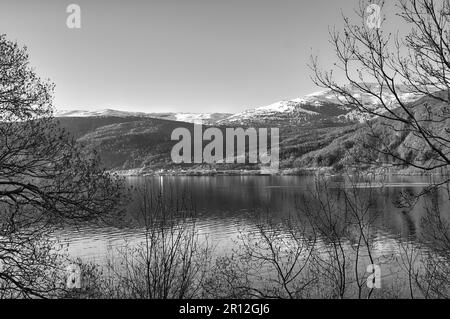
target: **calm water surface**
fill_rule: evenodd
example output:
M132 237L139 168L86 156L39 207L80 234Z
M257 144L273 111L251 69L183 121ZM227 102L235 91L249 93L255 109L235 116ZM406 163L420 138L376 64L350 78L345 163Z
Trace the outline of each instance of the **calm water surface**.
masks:
M216 251L223 253L232 249L240 230L249 231L255 228L256 223L255 214L264 214L275 221L279 221L299 212L298 207L302 205L301 199L312 192L315 184L314 177L293 176L169 176L157 177L135 177L126 179L134 187L144 183L152 184L152 188L161 190L166 194L189 194L196 207L196 219L199 235L207 235L209 242L216 246ZM401 191L419 192L431 181L429 177L405 177L391 176L385 178L382 182L371 184L375 195L372 212L376 217L371 229L374 240L374 252L394 255L399 254L399 243L407 241L413 244L417 241L421 218L424 213L423 204L419 203L412 211L396 208L394 203ZM135 227L115 227L84 226L77 228L66 228L56 234L62 244L67 245L69 253L84 260L100 262L117 247L121 247L128 243L140 243L143 239L143 230ZM132 214L137 208L137 202L131 202L127 214ZM342 177L331 177L332 184L340 185ZM449 206L444 209L450 214ZM362 183L361 188L368 187Z

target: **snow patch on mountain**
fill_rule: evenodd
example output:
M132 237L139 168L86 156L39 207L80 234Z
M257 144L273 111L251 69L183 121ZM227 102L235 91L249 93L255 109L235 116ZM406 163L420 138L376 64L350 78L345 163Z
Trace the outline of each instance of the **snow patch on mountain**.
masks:
M236 125L240 124L245 125L250 123L259 124L265 123L292 124L306 123L318 120L345 121L356 121L363 122L368 120L370 116L360 112L343 97L338 95L330 90L323 90L308 94L302 97L279 101L268 105L251 108L237 114L217 113L195 113L181 112L155 113L131 112L108 109L88 111L84 110L64 110L56 111L55 117L104 117L108 116L123 117L146 117L178 121L198 124L211 125L217 124L222 125ZM350 90L352 96L362 102L365 106L378 112L382 112L383 108L381 101L376 97L370 94L361 92L355 88ZM398 97L403 102L413 102L422 96L409 92L406 88L398 87ZM390 108L397 105L397 98L392 93L385 93L382 97L383 102ZM372 84L370 89L377 90L379 86Z
M176 112L175 117L177 121L185 122L197 124L201 124L205 123L206 120L211 120L211 114L209 113L177 113Z
M86 110L66 110L62 109L60 110L56 110L54 114L55 117L105 117L109 116L122 117L144 117L149 114L142 112L133 112L123 111L110 109L90 110L92 111Z
M136 112L132 112L109 109L102 109L100 110L57 110L54 114L55 117L140 117L164 119L197 124L213 124L217 121L228 117L232 114L224 113L176 113L172 112L166 113L154 113Z
M284 123L296 123L308 121L317 118L327 118L337 121L355 121L362 122L366 121L371 117L357 110L355 106L350 105L347 99L330 90L322 90L308 94L303 97L287 100L277 102L264 106L248 109L243 112L235 114L226 119L218 122L222 124L234 124L263 123L269 120L283 120ZM355 88L354 93L350 90L353 97L363 103L365 107L381 112L384 108L381 101L377 97L367 93L361 92ZM414 101L421 97L421 95L410 93L405 88L399 87L398 92L398 98L405 103L409 103ZM398 105L397 97L390 93L386 93L382 95L382 100L385 105L390 108ZM372 89L377 90L376 84L372 84Z
M257 119L276 119L277 115L282 114L287 114L294 113L312 116L313 115L318 115L318 113L314 111L308 110L301 107L299 102L294 100L284 100L265 106L258 107L253 109L248 109L243 112L235 114L219 122L219 123L223 124L228 123L242 123Z

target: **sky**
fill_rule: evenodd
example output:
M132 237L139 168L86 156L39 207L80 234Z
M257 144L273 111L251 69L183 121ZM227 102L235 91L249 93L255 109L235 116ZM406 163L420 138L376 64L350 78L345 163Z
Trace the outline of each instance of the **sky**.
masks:
M56 85L54 103L57 109L73 109L94 110L108 108L123 110L149 112L221 112L236 113L252 107L267 105L280 100L296 98L321 89L312 84L308 64L311 54L318 55L322 61L329 62L335 60L327 32L330 26L342 26L341 12L350 13L359 3L355 0L164 0L153 1L133 0L126 1L102 0L0 0L0 32L28 47L31 62L39 76L50 79ZM69 29L66 24L68 4L79 4L81 11L81 29Z

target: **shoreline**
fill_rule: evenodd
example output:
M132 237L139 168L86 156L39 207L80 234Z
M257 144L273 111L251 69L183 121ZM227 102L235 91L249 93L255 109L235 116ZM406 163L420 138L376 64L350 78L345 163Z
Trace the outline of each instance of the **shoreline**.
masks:
M348 171L337 171L330 167L313 167L311 168L296 169L292 168L286 169L281 169L275 172L260 170L233 169L227 170L193 169L167 169L151 170L143 168L138 169L118 170L108 170L109 173L124 177L160 176L314 176L318 175L333 176L343 175L347 173L354 173L358 171L358 168L349 168ZM407 169L401 169L389 167L372 167L374 168L360 169L359 173L367 176L374 175L409 176L450 176L450 172L422 171L415 169L405 168Z

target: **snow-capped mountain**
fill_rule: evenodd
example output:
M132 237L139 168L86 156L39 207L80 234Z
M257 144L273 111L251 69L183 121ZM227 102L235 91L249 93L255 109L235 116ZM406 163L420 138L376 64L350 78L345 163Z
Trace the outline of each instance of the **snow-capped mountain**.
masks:
M134 112L123 111L111 109L102 109L100 110L95 110L91 111L83 110L57 110L54 115L56 117L140 117L164 119L198 124L208 124L213 125L218 121L229 117L232 114L226 113L176 113L172 112L168 113L156 113Z
M148 113L138 112L131 112L109 109L102 109L100 110L95 110L91 111L85 110L56 110L54 114L55 117L105 117L109 116L116 117L148 117Z
M355 121L362 122L369 119L368 115L360 112L348 104L346 99L342 96L339 96L330 90L324 90L309 94L301 98L280 101L269 105L248 109L243 112L235 114L225 119L217 122L218 124L225 125L242 125L283 124L292 125L322 122L342 122ZM366 93L362 94L355 89L353 96L362 102L367 107L376 110L382 107L381 101L372 95ZM410 93L404 88L399 87L398 90L400 100L406 103L413 102L422 96ZM389 106L395 107L396 103L396 99L393 94L385 93L382 97L384 103Z
M295 100L284 100L265 106L258 107L253 109L249 109L243 112L235 114L225 119L217 122L220 125L251 125L272 124L286 123L291 124L296 124L299 122L306 121L308 118L320 116L320 112L309 107L302 107L302 104Z
M186 112L178 113L173 112L165 113L155 113L131 112L109 109L89 111L81 110L62 110L55 112L55 117L145 117L208 125L227 125L234 126L241 125L245 126L252 125L258 126L265 125L275 125L280 126L284 125L325 124L353 122L364 122L370 118L367 114L363 114L348 104L345 98L329 90L324 90L309 94L304 97L281 101L267 105L248 109L237 114L219 113L190 113ZM381 112L381 102L377 98L367 93L363 94L356 89L350 90L354 97L363 102L365 106ZM399 98L404 102L412 102L418 99L420 95L409 93L405 87L398 87ZM382 97L384 104L394 107L396 99L391 93L385 93ZM377 86L373 85L372 89L377 90Z
M226 118L231 115L229 114L215 113L174 113L173 116L174 116L176 121L191 123L198 124L213 124L218 121L217 120L225 118Z

